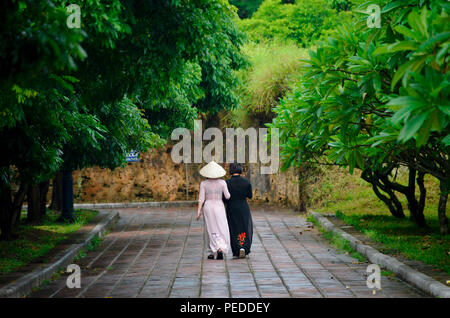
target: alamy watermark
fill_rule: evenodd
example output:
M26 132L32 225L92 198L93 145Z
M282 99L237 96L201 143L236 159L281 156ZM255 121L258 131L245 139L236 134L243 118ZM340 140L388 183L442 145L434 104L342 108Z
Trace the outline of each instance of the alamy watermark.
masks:
M381 289L381 270L378 264L371 264L367 267L366 272L369 273L369 274L366 281L366 284L369 289L373 289L373 290L377 289Z
M66 271L68 273L73 273L68 276L68 277L66 281L66 286L70 289L77 288L81 288L81 271L79 265L75 264L69 264Z
M219 128L213 127L208 128L203 133L201 120L195 120L194 125L193 150L192 145L191 131L186 128L178 128L174 129L171 135L171 140L181 140L172 147L171 156L172 160L176 163L198 163L209 162L213 160L219 163L230 163L234 161L241 163L246 163L246 141L248 137L248 163L262 163L260 170L261 174L273 174L278 172L279 164L279 132L278 128L270 128L270 138L268 138L268 129L250 127L245 130L242 128L225 128L225 140L222 132ZM203 141L211 141L206 145L203 149ZM224 158L223 152L225 143L226 157ZM268 139L270 139L270 156L269 151Z
M381 28L381 9L379 5L375 4L372 4L367 7L366 12L369 15L367 19L367 26L370 28Z
M68 28L81 28L81 9L79 5L75 4L70 4L70 5L66 7L66 11L69 15L66 21L66 24Z

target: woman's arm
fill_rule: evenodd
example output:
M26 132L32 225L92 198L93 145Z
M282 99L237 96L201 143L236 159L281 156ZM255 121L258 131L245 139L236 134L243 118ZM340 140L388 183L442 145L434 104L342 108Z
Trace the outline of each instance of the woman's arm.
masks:
M223 194L226 199L229 199L231 195L230 194L228 189L227 184L224 180L223 183Z
M199 220L201 216L201 211L203 204L204 203L199 201L198 204L197 215L196 219Z
M197 211L197 215L196 219L198 220L199 219L201 215L201 211L205 198L205 191L203 182L201 182L200 187L199 194L198 207Z

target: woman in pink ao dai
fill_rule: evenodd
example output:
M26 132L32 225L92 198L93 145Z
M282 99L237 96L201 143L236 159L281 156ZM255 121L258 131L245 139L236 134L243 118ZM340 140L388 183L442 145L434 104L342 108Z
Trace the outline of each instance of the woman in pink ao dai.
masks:
M223 196L227 199L231 198L225 181L219 178L227 173L222 167L213 161L212 161L200 170L200 174L209 178L201 182L200 187L198 203L197 219L199 219L203 211L206 228L208 234L210 251L217 255L217 259L223 259L223 253L227 253L230 246L230 236L226 213L224 204L222 200ZM214 258L213 254L207 258Z

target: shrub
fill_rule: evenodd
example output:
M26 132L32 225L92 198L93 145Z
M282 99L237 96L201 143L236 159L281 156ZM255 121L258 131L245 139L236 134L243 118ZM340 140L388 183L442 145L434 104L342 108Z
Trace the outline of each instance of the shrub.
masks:
M412 219L422 227L426 225L423 214L426 191L423 177L428 173L440 181L440 199L438 211L442 234L448 233L448 220L446 216L446 205L450 184L448 176L450 171L449 158L450 143L449 78L448 70L450 37L447 8L448 4L444 1L406 1L386 4L383 9L383 23L380 29L367 28L365 21L340 27L334 35L309 52L308 71L291 95L286 97L275 110L277 116L271 126L284 131L280 138L283 167L298 165L304 162L330 163L349 167L351 174L355 167L363 170L361 177L372 185L375 193L386 204L393 215L400 218L404 217L403 209L396 195L397 191L406 196ZM395 172L399 166L407 167L409 172L408 185L397 183ZM419 200L415 197L416 183L420 192Z
M236 125L242 125L249 117L266 122L272 115L272 108L278 105L279 101L286 93L291 85L299 75L299 71L302 64L301 58L306 56L306 52L294 43L266 42L268 43L250 43L244 46L243 51L248 55L251 65L248 70L239 72L242 84L237 88L241 103L240 107L232 111L229 117L230 121Z
M333 30L345 20L346 22L354 15L350 12L339 12L333 9L329 3L325 0L299 1L284 4L278 0L266 0L260 6L251 19L240 20L239 25L241 30L245 31L250 40L257 42L274 39L283 40L293 40L304 48L319 39L325 34L329 33L329 30Z

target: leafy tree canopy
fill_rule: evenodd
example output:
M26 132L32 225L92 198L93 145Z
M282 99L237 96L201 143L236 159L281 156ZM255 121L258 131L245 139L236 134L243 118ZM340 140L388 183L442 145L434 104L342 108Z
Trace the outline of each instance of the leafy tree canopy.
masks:
M280 128L284 167L305 162L331 163L348 166L351 172L356 168L375 174L398 191L405 190L386 178L394 167L403 165L420 174L431 174L441 182L441 202L438 209L441 217L441 231L446 232L445 204L450 182L449 148L450 132L449 76L448 72L450 35L449 30L448 1L412 1L387 3L383 8L383 22L380 29L367 27L365 20L338 28L337 32L325 42L318 43L317 49L310 51L307 72L292 93L287 96L275 110L277 116L270 126ZM415 183L415 172L409 182Z
M311 1L299 0L285 3L279 0L265 0L253 15L251 19L246 19L239 22L240 27L244 30L250 39L257 42L274 39L283 40L293 40L301 46L305 47L328 34L344 21L350 21L354 15L350 12L346 12L346 7L332 3L325 0L315 0Z
M240 51L242 36L235 23L236 12L226 0L160 1L81 0L81 28L68 28L66 21L68 15L65 8L69 3L63 0L34 1L30 0L12 0L2 2L0 15L2 19L0 51L0 115L1 146L7 154L0 159L2 198L5 203L1 215L2 235L6 232L11 202L11 177L19 176L17 181L23 184L34 184L48 179L62 167L67 171L93 165L112 168L125 164L125 153L132 149L144 151L161 143L172 128L180 126L189 127L199 112L213 112L236 106L237 100L233 88L238 82L233 71L247 65Z
M253 14L258 8L263 1L264 0L229 0L230 3L238 8L238 14L241 19L250 18Z

